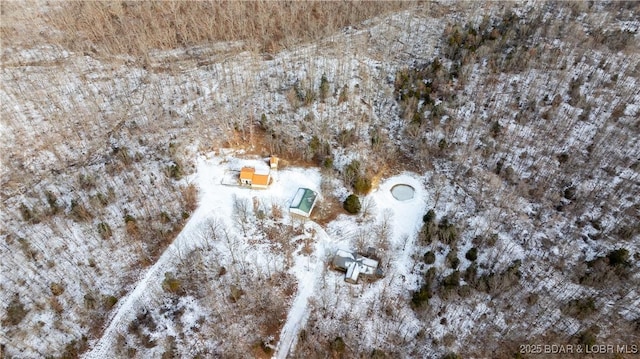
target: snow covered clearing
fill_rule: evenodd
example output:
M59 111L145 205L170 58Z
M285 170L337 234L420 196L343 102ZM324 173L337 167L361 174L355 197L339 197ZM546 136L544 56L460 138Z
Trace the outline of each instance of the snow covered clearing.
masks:
M362 200L371 202L372 209L368 219L344 215L327 226L336 234L333 238L319 225L311 221L294 218L285 219L290 223L299 222L311 236L313 252L309 253L297 253L289 272L294 275L298 283L297 290L280 333L275 356L283 359L294 350L300 330L305 327L310 310L308 302L323 296L327 280L339 282L334 285L342 286L343 276L326 272L328 263L338 248L353 249L362 244L355 242L353 237L344 234L356 231L369 231L373 225L384 225L390 232L388 248L382 254L387 260L384 266L386 278L381 280L385 285L374 285L361 294L374 302L382 290L400 294L413 287L410 283L416 282L411 273L413 264L410 257L428 198L422 180L416 175L406 173L383 181L379 188ZM129 324L142 309L150 305L163 291L162 284L166 273L176 271L175 267L181 265L180 257L194 249L207 245L203 232L210 218L226 223L226 227L235 231L229 236L249 239L232 220L238 214L233 211L239 200L260 200L267 210L274 205L285 208L299 187L319 189L320 175L316 169L288 168L277 171L277 179L267 190L254 190L244 187L223 186L221 182L226 172L244 166L259 166L267 159L242 159L242 154L223 151L217 155L200 156L197 160L196 173L185 181L196 183L200 191L199 206L176 239L154 265L150 267L128 295L120 300L104 332L85 357L90 358L103 358L113 352L117 334L126 332ZM270 260L259 247L252 249L250 243L240 243L247 251L244 256L250 258L265 270ZM390 189L397 184L408 184L416 190L414 198L407 201L397 201L391 194ZM221 246L220 253L230 256L224 243L209 243L214 246ZM369 243L376 248L379 244L374 241Z
M298 294L292 305L281 334L281 339L275 354L275 358L286 358L295 348L300 329L304 328L311 309L308 305L309 300L315 301L328 294L319 292L329 290L326 286L327 281L343 282L343 276L324 272L337 249L354 249L358 245L351 236L344 234L356 231L370 232L373 225L382 223L386 226L390 226L392 247L383 255L393 257L393 261L388 261L385 269L391 277L408 275L411 265L409 258L426 201L422 185L415 175L405 174L387 179L378 189L363 199L372 203L374 208L370 214L375 220L365 222L359 221L354 217L344 216L338 221L329 223L334 238L328 235L322 227L312 222L306 223L314 230L315 249L313 257L298 259L293 270L298 279ZM390 189L397 184L409 184L418 187L414 200L401 202L392 197ZM372 286L365 293L369 300L376 301L383 286ZM391 288L384 287L385 290L391 290L398 294L407 290L404 281L394 281ZM370 243L375 249L379 244L374 241ZM364 252L365 248L357 248Z
M267 160L243 160L233 156L221 154L217 157L202 156L197 159L196 173L185 181L196 183L200 190L199 207L193 214L183 230L156 263L150 267L135 287L125 298L121 299L107 327L101 337L86 356L88 358L103 358L112 353L118 332L126 332L126 327L140 309L146 305L163 290L161 286L166 273L174 270L180 263L181 255L206 244L206 239L202 236L209 219L216 219L226 224L227 228L237 228L232 221L237 214L233 212L237 202L242 200L251 201L258 197L268 209L274 204L288 209L287 203L295 194L299 187L318 188L320 179L318 171L313 169L285 169L278 172L277 179L267 190L254 190L247 188L220 185L226 171L244 166L259 166ZM258 248L252 249L248 242L239 245L247 248L246 257L252 257L261 266L268 266L269 259L262 257L262 251ZM310 289L306 286L316 281L307 281L308 277L300 277L300 295L305 301ZM297 259L294 273L303 273L310 269L303 269L304 265ZM240 237L244 235L240 232L230 235ZM224 243L211 243L215 246L224 246ZM317 265L317 269L322 269L322 265ZM300 309L297 304L294 308Z

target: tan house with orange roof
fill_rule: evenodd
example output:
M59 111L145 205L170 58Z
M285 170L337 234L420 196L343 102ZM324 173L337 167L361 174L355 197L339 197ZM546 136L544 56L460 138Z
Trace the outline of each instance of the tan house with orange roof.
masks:
M271 178L270 173L256 173L255 167L243 167L240 172L239 178L242 185L247 185L253 188L257 188L264 189L268 187L271 182Z
M255 168L251 167L243 167L240 172L240 177L241 184L246 185L251 185L252 183L253 176L255 173Z

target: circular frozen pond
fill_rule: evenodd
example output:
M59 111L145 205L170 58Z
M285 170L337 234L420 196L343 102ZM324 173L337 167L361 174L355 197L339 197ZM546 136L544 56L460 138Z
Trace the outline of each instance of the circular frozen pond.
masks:
M415 193L415 189L411 186L406 184L400 184L393 186L391 189L391 193L394 198L400 201L407 201L414 198Z

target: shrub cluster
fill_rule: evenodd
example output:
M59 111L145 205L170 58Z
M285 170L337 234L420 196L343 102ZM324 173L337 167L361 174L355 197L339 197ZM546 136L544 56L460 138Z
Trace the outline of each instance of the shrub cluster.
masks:
M456 249L452 249L447 255L446 259L447 263L450 267L450 268L455 269L459 266L460 262L457 251Z
M500 272L492 272L479 276L477 274L477 268L475 264L468 267L464 275L465 281L474 289L485 292L492 295L512 287L518 284L521 277L520 269L521 261L516 259L508 268Z
M458 232L454 224L449 222L448 217L443 217L436 225L435 218L436 216L434 211L430 209L423 217L423 225L420 232L420 239L425 244L429 244L433 242L433 240L437 240L441 242L452 246L457 242L458 236Z
M562 311L566 314L570 316L574 317L578 319L584 319L592 314L596 311L595 300L591 297L585 298L575 299L570 301L563 306Z
M98 232L103 239L107 239L111 238L112 234L112 231L109 225L105 222L100 222L97 227L98 231Z
M415 292L412 296L411 302L414 307L417 308L421 307L426 304L428 304L429 299L433 296L432 295L430 287L428 283L426 283L421 286L419 290Z
M169 272L165 273L165 277L162 283L162 288L167 292L173 293L176 294L180 294L182 291L181 281L175 277L176 276L172 273Z
M435 261L436 257L434 252L433 251L429 251L425 253L423 259L426 264L433 264Z
M433 293L432 289L436 283L436 270L433 266L424 274L424 282L421 286L419 290L413 293L411 300L411 304L414 309L417 309L422 307L428 303L430 298L432 298Z
M361 208L361 204L359 199L357 195L353 194L352 194L347 197L343 203L343 208L348 212L352 214L355 214L360 212Z
M89 211L85 205L78 200L75 199L71 201L69 215L75 220L79 222L88 221L93 218L93 214Z
M2 326L6 327L18 325L24 318L28 314L28 310L26 310L24 304L20 300L19 295L16 293L8 305L6 315L2 320Z
M474 262L477 258L478 253L477 252L477 248L473 247L475 248L471 248L465 255L465 258L470 261Z
M578 279L578 283L595 287L601 287L606 285L615 281L624 280L629 277L631 265L630 260L630 255L628 250L624 248L621 248L610 251L607 255L598 257L586 262L586 270Z

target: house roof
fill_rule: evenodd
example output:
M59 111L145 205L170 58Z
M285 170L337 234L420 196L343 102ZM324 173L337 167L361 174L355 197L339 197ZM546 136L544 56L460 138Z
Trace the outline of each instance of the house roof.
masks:
M378 261L364 257L360 256L357 259L356 263L359 265L360 273L368 274L371 275L375 274L376 271L378 267Z
M351 262L347 264L347 270L345 276L345 280L352 283L356 284L361 270L361 266L356 262Z
M309 214L317 197L317 193L310 189L306 188L299 188L291 203L290 208L297 209Z
M260 185L267 186L269 183L270 175L268 174L253 174L252 181L252 185Z
M347 270L348 269L348 265L349 263L353 263L355 261L355 257L352 253L342 250L338 250L335 255L333 260L333 264L334 266L343 270Z
M240 172L240 179L243 180L252 180L253 177L255 172L255 168L251 167L243 167Z
M337 250L333 259L333 265L337 268L346 271L345 280L356 284L359 274L371 275L377 275L382 272L378 267L380 263L376 260L365 257L354 252L351 252L340 249Z

